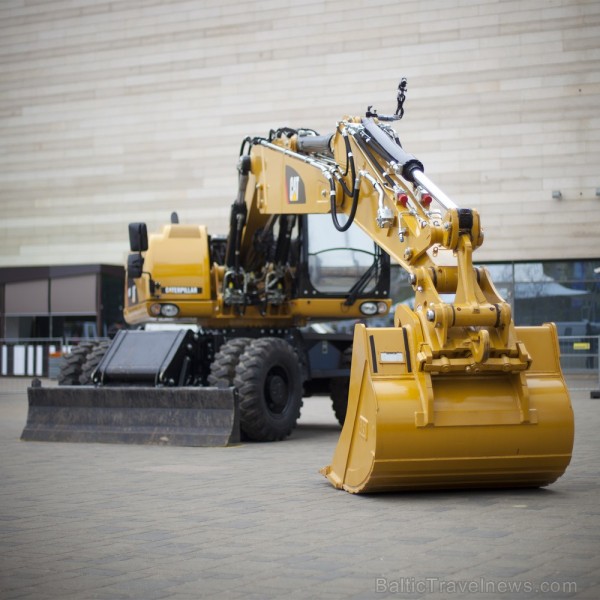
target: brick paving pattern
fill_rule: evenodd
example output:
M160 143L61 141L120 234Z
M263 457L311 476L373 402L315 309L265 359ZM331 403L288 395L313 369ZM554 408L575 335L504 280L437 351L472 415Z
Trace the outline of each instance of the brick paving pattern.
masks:
M229 599L444 598L600 598L599 452L600 401L589 399L589 390L571 388L577 427L573 460L565 476L548 488L536 490L464 491L356 496L334 490L317 470L330 461L339 433L326 398L306 398L300 425L288 441L271 444L248 444L227 448L197 448L20 442L19 437L26 418L25 381L0 380L0 595L3 600L62 599L138 600L217 598Z

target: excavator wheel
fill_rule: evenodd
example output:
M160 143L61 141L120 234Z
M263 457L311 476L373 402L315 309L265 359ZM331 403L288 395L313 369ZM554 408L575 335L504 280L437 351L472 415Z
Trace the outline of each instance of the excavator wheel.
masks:
M289 436L299 417L302 404L302 377L299 359L291 345L281 338L261 338L250 341L238 362L234 379L234 384L239 394L241 430L253 441L272 441L281 440Z
M244 353L245 349L252 340L252 338L239 337L229 340L221 346L220 350L216 354L210 368L210 373L208 376L208 382L210 386L219 387L230 387L234 385L234 380L236 368L238 364L240 356Z
M58 384L62 386L71 385L80 385L80 379L83 363L85 362L87 355L93 347L94 342L83 342L72 349L70 353L65 356L60 367L58 378Z
M332 407L335 415L339 423L343 427L347 411L349 391L349 376L347 377L336 377L331 379L330 384L330 397L332 401ZM342 358L342 367L350 369L352 356L352 348L351 346L344 351Z
M104 356L109 347L111 342L108 340L96 342L88 353L84 362L81 368L81 374L79 378L79 383L82 385L89 385L93 383L92 378L93 373Z

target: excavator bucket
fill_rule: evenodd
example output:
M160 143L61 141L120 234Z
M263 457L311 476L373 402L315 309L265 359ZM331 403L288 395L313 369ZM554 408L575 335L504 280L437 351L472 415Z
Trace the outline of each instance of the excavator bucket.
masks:
M226 446L240 441L239 413L234 388L177 387L173 388L64 386L44 388L39 386L28 388L29 407L27 421L21 437L25 441L78 442L101 443L149 444L184 446Z
M353 493L450 488L535 487L551 484L564 473L570 461L574 436L573 415L568 392L560 369L558 343L555 325L546 324L539 327L516 327L516 335L532 359L529 369L516 372L507 369L488 370L474 368L460 372L425 372L418 366L419 331L411 326L372 329L358 324L355 331L347 416L331 464L320 471L335 487Z

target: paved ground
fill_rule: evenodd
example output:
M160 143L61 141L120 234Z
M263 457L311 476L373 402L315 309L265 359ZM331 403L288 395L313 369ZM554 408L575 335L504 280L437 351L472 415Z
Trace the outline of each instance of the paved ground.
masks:
M317 470L330 460L339 432L325 398L307 399L300 425L291 439L282 443L206 449L19 442L27 413L23 382L0 379L0 599L179 599L214 598L232 599L395 598L600 598L600 498L599 457L600 400L589 400L589 392L570 382L577 423L574 459L564 478L544 490L477 492L473 491L357 496L334 490Z

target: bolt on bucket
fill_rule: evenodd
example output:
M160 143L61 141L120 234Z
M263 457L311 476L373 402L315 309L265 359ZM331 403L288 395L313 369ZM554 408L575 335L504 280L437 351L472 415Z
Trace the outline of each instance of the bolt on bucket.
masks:
M334 487L353 493L454 488L537 487L551 484L564 473L571 459L574 435L573 414L567 389L560 369L558 343L555 326L547 324L540 327L515 328L517 337L526 347L532 359L529 370L516 372L488 371L429 373L418 369L416 333L411 326L373 329L357 324L355 332L347 416L331 464L321 470Z

